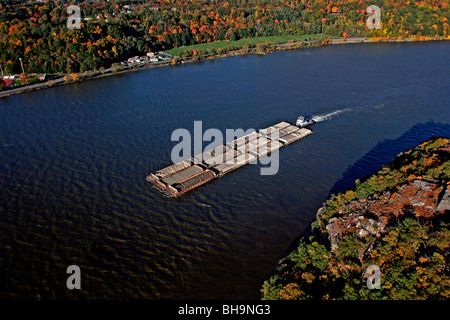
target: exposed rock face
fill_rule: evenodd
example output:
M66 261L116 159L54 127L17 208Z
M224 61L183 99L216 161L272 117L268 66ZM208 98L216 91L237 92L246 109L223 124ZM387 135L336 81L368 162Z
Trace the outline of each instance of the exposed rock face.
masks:
M447 189L440 202L436 209L438 211L442 212L446 211L450 211L450 185Z
M425 142L414 148L398 155L388 164L374 174L355 181L353 188L331 196L317 212L316 221L312 221L312 235L303 238L296 249L280 261L275 275L265 282L262 290L265 299L395 299L450 299L450 139L437 137ZM382 275L381 290L371 290L364 284L369 279L364 275L370 265L378 266Z
M350 233L355 233L357 237L361 238L365 238L370 235L372 235L376 237L380 237L383 232L384 234L387 224L387 219L382 219L376 220L365 216L358 213L353 213L341 218L332 218L327 225L326 228L328 232L331 245L331 250L334 251L337 247L338 242L341 237L345 234Z
M391 218L394 216L398 216L408 212L413 212L418 217L422 216L423 217L429 218L435 215L439 195L442 190L442 187L435 183L421 180L415 180L411 183L402 185L396 192L387 191L382 193L380 197L368 202L368 204L365 209L368 211L373 213L378 216L382 215L386 215Z
M419 180L415 180L410 183L404 184L394 191L386 191L367 199L353 201L344 208L341 212L347 211L348 213L338 217L331 218L326 227L332 251L336 250L340 238L349 233L354 233L357 237L362 239L371 235L377 238L381 236L385 231L391 219L407 213L411 213L418 217L430 218L448 209L450 204L450 195L449 188L439 203L439 196L442 191L442 187L431 181Z

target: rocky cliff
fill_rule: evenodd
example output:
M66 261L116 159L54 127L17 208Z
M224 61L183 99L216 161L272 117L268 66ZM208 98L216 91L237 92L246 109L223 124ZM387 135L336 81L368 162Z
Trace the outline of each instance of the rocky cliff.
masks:
M301 239L296 250L280 261L274 275L264 283L262 290L263 299L433 299L450 298L450 146L449 139L435 138L413 149L399 155L390 163L375 174L355 182L355 188L330 197L317 213L317 219L312 224L312 235ZM365 274L369 266L374 266L380 271L379 278L381 284L378 290L367 283L374 280L372 273Z

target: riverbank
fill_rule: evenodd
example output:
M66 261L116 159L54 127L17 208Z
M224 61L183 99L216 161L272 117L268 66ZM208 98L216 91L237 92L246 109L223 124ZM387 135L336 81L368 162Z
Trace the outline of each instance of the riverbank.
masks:
M219 41L197 44L174 48L166 51L166 53L183 58L188 56L195 51L197 55L201 55L209 53L218 54L228 51L235 51L244 48L252 48L262 44L276 44L276 45L288 43L295 43L322 38L328 38L328 35L320 34L311 34L307 35L300 35L278 36L267 36L251 38L244 38L233 41Z
M8 89L0 92L0 98L7 97L16 94L28 92L43 89L99 78L140 70L158 67L174 65L181 63L188 63L225 57L252 54L268 54L277 51L298 49L343 44L366 43L388 43L411 42L436 41L443 41L448 39L426 39L422 40L406 39L378 39L374 40L365 38L346 38L317 37L320 35L311 35L310 38L295 42L275 43L266 42L264 43L255 42L255 47L245 47L234 50L227 50L218 52L214 54L197 54L181 58L175 55L173 61L165 61L155 62L140 66L134 66L115 71L111 68L93 73L92 71L70 75L60 75L57 77L41 83Z
M276 272L264 284L261 290L263 298L268 300L339 299L349 300L376 299L406 300L413 299L448 299L450 295L449 258L450 168L449 164L450 142L449 138L433 138L406 152L398 154L394 160L373 175L356 181L353 188L330 197L318 211L310 234L301 238L296 249L279 261ZM371 275L374 270L378 275L378 279ZM376 280L369 283L369 278Z
M284 43L274 43L267 41L258 46L261 43L254 40L259 38L246 39L245 44L253 43L256 47L245 49L241 48L234 50L224 50L214 54L207 54L191 56L181 58L171 54L169 49L169 54L174 58L170 61L162 61L128 67L115 71L111 68L107 69L102 72L99 71L94 73L92 71L76 74L60 75L56 78L41 83L13 88L0 92L0 98L22 93L29 92L82 81L104 77L120 74L127 72L135 71L152 68L200 61L202 60L219 58L247 54L265 54L280 50L294 49L323 46L327 44L329 38L323 37L318 40L316 38L320 35L310 35L307 41L307 36L304 36L304 41L292 42L288 40ZM274 38L278 39L280 37L266 37L259 40L270 40ZM294 36L290 36L286 38L299 38ZM187 48L176 48L185 50Z
M263 55L271 53L277 51L297 49L317 47L323 46L331 44L328 38L323 37L319 39L312 39L295 42L277 43L259 43L253 47L249 47L245 46L241 48L233 50L221 51L220 53L210 54L194 54L183 58L177 57L178 61L175 63L190 63L204 60L208 60L226 57L243 55L252 54L258 54Z
M145 69L154 68L162 66L167 66L173 64L169 61L162 61L160 62L156 62L152 64L148 64L143 66L126 68L122 70L112 71L107 70L102 72L99 71L94 73L90 72L74 74L60 75L55 79L51 79L41 83L14 88L10 89L0 92L0 98L10 96L16 94L34 91L36 90L45 89L68 84L77 83L83 81L116 75Z

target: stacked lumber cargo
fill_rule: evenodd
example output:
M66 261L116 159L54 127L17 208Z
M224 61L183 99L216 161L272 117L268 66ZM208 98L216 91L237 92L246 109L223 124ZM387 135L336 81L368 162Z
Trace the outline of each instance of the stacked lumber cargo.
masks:
M258 138L260 135L258 132L254 131L244 136L238 138L232 141L227 143L227 144L230 148L237 149L241 146L246 144Z
M173 185L189 178L203 171L203 170L204 169L197 165L192 165L172 174L161 179L161 181L167 185Z
M290 144L294 142L303 138L312 133L312 131L306 128L302 128L300 129L292 132L285 135L282 135L279 139L279 141L283 142L285 144Z
M280 134L279 136L281 137L285 135L290 134L299 130L300 128L296 126L292 125L288 126L279 130Z
M255 131L197 155L188 160L179 162L150 174L147 177L147 181L151 182L158 190L167 195L176 197L182 194L198 187L216 178L222 176L243 166L250 163L256 163L257 159L268 155L284 146L292 143L307 136L313 132L309 129L305 128L300 128L287 122L283 121L267 128Z
M155 174L158 178L163 178L169 175L186 168L190 166L190 162L185 161L181 161L163 169L156 171Z
M205 183L216 177L216 174L212 171L195 164L192 164L188 161L182 161L173 165L158 171L154 174L147 175L147 181L151 182L158 190L169 196L173 196L177 197L183 193L188 191Z
M282 129L291 125L291 124L285 121L283 121L274 125L272 126L277 129Z
M176 189L179 194L181 194L191 190L215 178L216 174L212 171L207 169L200 173L182 181L174 185L173 188Z
M222 145L217 147L216 147L193 157L195 163L201 163L205 164L209 168L219 164L230 161L238 155L237 151L226 145Z
M267 141L258 145L257 148L251 150L250 153L254 154L257 158L262 157L267 155L277 150L283 146L283 145L284 144L279 141L275 140L267 140Z
M263 136L269 139L276 139L279 135L279 131L280 129L276 127L272 126L267 128L266 128L259 131L262 135Z
M254 155L250 153L244 153L239 155L231 161L230 161L214 166L213 169L217 171L219 175L220 176L221 176L232 171L245 165L257 159L258 158Z

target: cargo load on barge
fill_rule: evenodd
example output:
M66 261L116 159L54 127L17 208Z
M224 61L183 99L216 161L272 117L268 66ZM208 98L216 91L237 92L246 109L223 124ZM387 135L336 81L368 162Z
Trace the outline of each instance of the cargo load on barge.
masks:
M226 174L269 154L281 148L305 137L313 133L310 129L293 125L285 121L283 121L267 128L259 130L238 138L225 144L206 151L187 160L181 161L165 168L158 170L154 173L149 174L146 179L149 182L158 190L164 194L173 197L177 197L210 181Z

